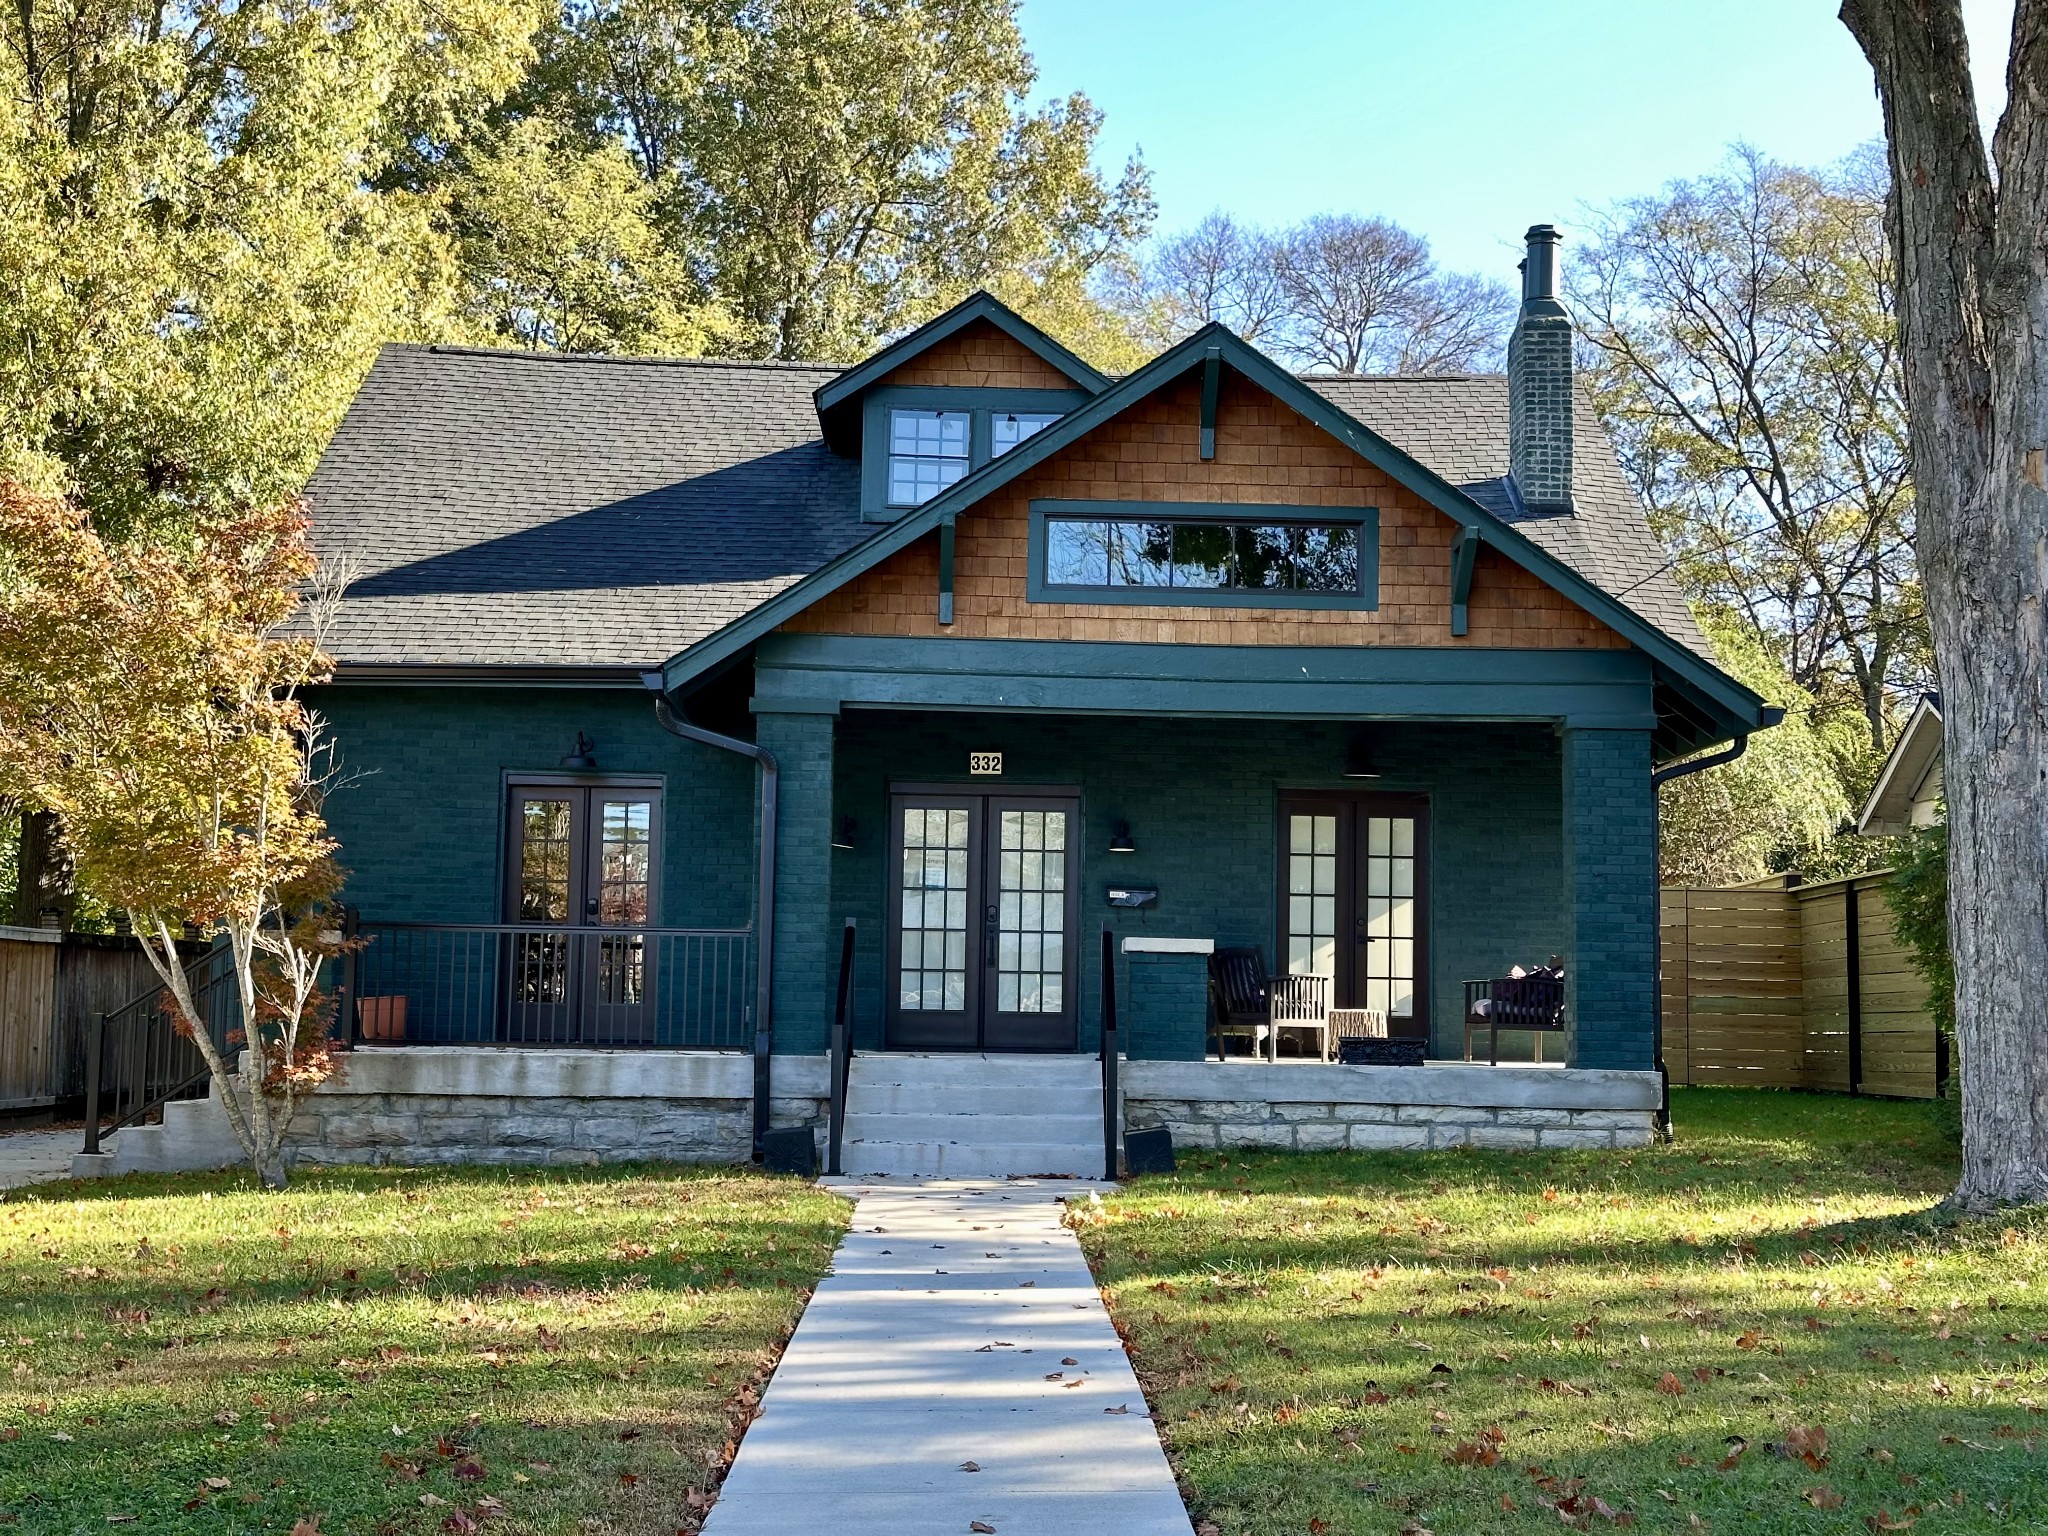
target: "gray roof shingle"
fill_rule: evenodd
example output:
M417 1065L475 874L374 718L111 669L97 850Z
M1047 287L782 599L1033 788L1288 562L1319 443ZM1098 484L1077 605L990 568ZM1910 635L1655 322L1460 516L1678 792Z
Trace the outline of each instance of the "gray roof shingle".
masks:
M329 644L343 666L655 667L877 531L859 521L858 463L830 452L820 439L812 392L841 369L815 365L596 358L392 345L382 350L308 486L319 553L348 563L354 576ZM1349 413L1525 531L1538 544L1693 650L1709 654L1588 406L1580 422L1580 509L1570 517L1524 518L1506 493L1506 381L1494 375L1444 378L1313 378L1307 382Z

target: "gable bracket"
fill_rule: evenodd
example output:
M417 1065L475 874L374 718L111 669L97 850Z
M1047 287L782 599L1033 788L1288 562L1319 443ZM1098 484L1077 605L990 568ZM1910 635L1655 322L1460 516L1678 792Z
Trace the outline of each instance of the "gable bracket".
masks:
M939 529L938 622L942 625L951 625L954 621L954 587L956 518L948 514L940 520Z
M1461 638L1468 633L1468 611L1469 595L1478 549L1482 541L1477 527L1466 526L1460 529L1453 542L1451 556L1450 600L1451 606L1450 633Z
M1215 458L1215 427L1220 390L1221 348L1213 346L1204 350L1200 426L1200 458L1206 462Z

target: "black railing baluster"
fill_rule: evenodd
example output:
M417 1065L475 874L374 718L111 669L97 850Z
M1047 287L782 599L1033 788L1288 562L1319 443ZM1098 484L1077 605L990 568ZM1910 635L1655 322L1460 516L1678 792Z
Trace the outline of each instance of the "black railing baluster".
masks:
M1101 1044L1105 1179L1114 1181L1120 1173L1120 1119L1118 1097L1119 1042L1114 957L1114 936L1106 924L1102 930L1101 1021Z
M836 1007L832 1025L828 1063L829 1076L828 1139L827 1173L833 1176L841 1175L841 1151L852 1050L851 984L856 941L856 922L850 918L845 921L838 975Z

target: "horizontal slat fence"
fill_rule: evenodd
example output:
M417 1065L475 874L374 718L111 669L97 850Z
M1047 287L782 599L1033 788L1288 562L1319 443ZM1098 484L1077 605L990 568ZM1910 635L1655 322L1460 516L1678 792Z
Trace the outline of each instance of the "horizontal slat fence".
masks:
M1799 887L1780 879L1727 889L1665 888L1660 916L1665 1060L1674 1083L1794 1087L1912 1098L1935 1097L1943 1064L1925 990L1897 936L1883 889L1891 873L1887 871Z

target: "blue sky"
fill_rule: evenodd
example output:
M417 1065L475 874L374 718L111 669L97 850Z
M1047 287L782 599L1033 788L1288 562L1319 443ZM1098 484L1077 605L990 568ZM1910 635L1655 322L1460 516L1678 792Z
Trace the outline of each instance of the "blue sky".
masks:
M1288 0L1021 0L1021 24L1040 71L1040 98L1084 89L1107 114L1101 155L1108 170L1138 147L1153 171L1162 231L1188 226L1217 206L1272 225L1324 210L1382 214L1427 237L1443 264L1512 278L1524 227L1554 221L1570 236L1584 211L1713 168L1738 138L1788 162L1817 163L1838 159L1882 131L1867 65L1826 0ZM2011 0L1965 0L1982 105L1987 89L1998 94Z

